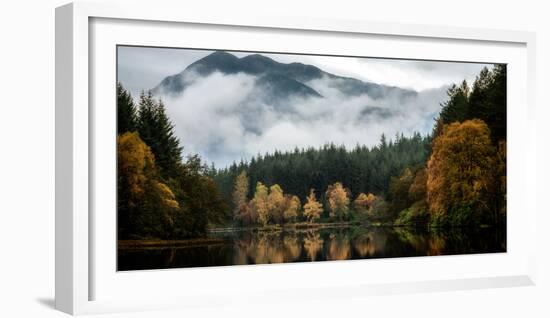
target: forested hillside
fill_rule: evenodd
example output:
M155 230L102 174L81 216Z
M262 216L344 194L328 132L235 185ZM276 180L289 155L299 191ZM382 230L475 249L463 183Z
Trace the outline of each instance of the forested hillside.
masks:
M428 137L422 137L418 133L411 137L395 136L393 140L389 140L383 135L378 146L371 148L357 145L354 149L347 149L343 146L328 144L320 148L296 149L290 152L276 152L269 154L259 155L246 162L235 163L228 168L220 169L210 168L209 173L218 185L223 196L230 202L234 181L238 174L242 171L246 171L251 185L255 185L259 182L269 185L277 184L287 192L298 196L302 202L309 194L311 189L315 189L324 198L323 192L328 186L337 182L344 184L349 191L351 196L355 197L361 193L375 193L382 196L387 196L392 175L399 175L404 168L418 169L424 165L430 151L430 141ZM252 191L247 196L253 195Z

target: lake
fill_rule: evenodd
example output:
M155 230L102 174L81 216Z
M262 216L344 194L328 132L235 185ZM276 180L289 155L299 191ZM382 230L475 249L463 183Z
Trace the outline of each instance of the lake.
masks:
M213 266L321 261L401 257L489 253L506 252L506 234L504 229L495 227L475 229L440 229L432 230L402 227L371 227L350 226L344 227L298 230L259 231L255 230L243 230L213 233L208 237L220 239L212 243L188 246L118 249L118 270L158 269Z

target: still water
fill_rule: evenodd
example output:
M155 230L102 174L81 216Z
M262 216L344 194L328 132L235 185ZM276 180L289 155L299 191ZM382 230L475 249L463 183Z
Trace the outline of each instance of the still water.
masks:
M132 270L233 265L321 261L398 257L506 252L506 236L503 229L495 228L488 228L472 230L458 229L450 229L437 231L422 229L398 227L340 227L309 230L255 231L250 230L216 233L209 236L221 239L217 243L180 247L170 247L139 249L123 249L118 251L118 270Z

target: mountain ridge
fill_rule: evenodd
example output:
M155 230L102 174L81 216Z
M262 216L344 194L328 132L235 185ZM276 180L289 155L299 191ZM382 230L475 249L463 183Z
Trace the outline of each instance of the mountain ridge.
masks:
M225 51L216 51L192 63L179 73L165 77L160 83L151 90L154 94L165 93L172 95L181 94L188 86L192 85L196 76L205 77L217 71L223 74L230 75L241 73L257 76L259 84L270 88L272 94L280 95L276 100L296 94L303 97L310 97L323 98L322 94L308 84L312 81L325 78L331 80L331 87L346 95L355 96L366 94L375 99L384 97L389 94L394 94L403 98L416 96L417 92L412 90L364 81L350 77L339 76L325 71L315 66L298 62L288 63L281 63L259 53L248 55L240 58ZM273 82L268 82L267 79L273 79Z

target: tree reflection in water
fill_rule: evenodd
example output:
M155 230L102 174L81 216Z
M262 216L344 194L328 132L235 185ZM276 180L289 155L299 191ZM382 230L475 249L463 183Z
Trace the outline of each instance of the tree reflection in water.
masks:
M472 231L463 229L447 229L431 230L419 228L393 227L340 227L302 230L287 229L269 231L249 230L218 234L214 237L223 239L224 243L206 245L165 248L119 250L118 255L119 270L235 265L338 260L395 257L443 255L461 254L506 252L505 232L501 229L489 228Z
M303 240L304 241L303 246L310 261L317 261L317 256L323 247L323 240L320 235L319 231L310 230L305 233Z

